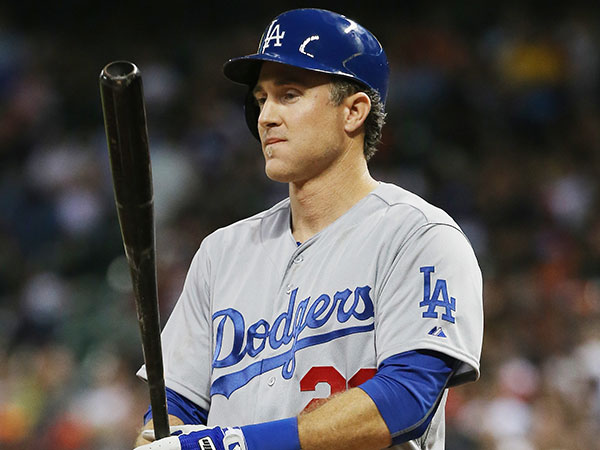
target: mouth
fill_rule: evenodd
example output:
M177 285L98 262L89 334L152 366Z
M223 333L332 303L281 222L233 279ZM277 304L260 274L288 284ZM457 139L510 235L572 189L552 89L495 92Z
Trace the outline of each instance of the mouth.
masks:
M266 139L264 143L265 147L270 145L285 141L285 139L281 138L273 137L269 137L271 138Z
M286 141L285 139L276 137L270 137L264 141L264 151L267 158L271 158L273 155L273 145Z

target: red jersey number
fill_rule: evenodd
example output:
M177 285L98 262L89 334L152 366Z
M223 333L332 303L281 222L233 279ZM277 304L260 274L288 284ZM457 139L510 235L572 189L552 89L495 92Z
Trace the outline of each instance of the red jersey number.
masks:
M300 381L300 391L315 391L317 384L322 383L327 383L330 387L330 396L358 386L374 376L377 370L373 368L362 368L347 381L333 366L317 366L310 369ZM326 398L313 398L304 409L305 412L313 409L326 401Z

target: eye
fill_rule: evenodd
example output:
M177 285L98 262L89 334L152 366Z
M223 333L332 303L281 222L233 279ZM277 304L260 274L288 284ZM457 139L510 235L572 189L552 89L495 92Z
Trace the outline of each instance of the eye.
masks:
M266 100L266 96L262 95L264 96L255 96L255 102L258 107L261 108L264 104Z
M286 91L282 97L283 100L287 102L288 102L295 100L298 96L299 98L299 94L297 91L293 90L288 90L290 91Z

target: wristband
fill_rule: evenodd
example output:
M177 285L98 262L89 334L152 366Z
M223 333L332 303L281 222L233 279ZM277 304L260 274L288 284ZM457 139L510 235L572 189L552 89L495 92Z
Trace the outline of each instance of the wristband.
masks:
M298 432L298 422L296 417L286 419L261 423L252 425L242 426L241 428L246 439L248 450L301 450Z

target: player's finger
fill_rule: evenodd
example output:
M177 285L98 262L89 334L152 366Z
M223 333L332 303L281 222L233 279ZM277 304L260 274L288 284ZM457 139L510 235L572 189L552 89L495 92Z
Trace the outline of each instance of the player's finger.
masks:
M153 429L149 429L147 430L143 430L141 434L143 439L144 439L151 442L155 440L155 436L154 431Z

